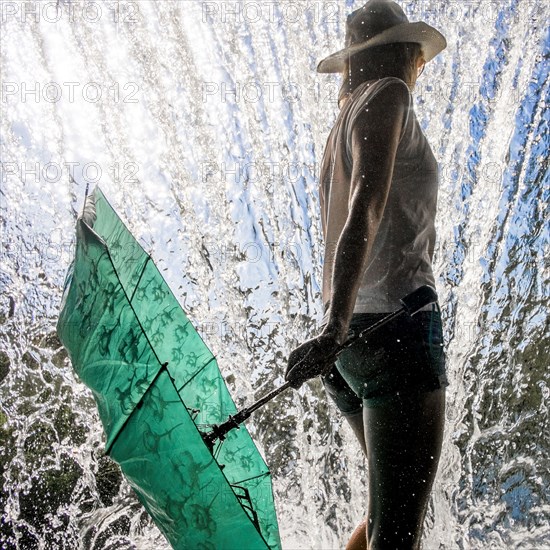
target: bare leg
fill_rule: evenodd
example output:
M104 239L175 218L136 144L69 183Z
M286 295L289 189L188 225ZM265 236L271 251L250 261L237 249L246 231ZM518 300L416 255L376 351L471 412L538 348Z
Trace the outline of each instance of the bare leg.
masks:
M361 546L361 525L353 534L347 549L352 550L366 549L371 550L419 550L423 523L432 486L436 473L441 449L444 423L445 390L441 389L371 408L364 407L365 436L368 452L369 476L369 502L365 545Z
M366 458L367 454L367 451L365 439L365 434L363 416L363 411L361 410L360 412L352 415L343 414L343 415L351 427L360 444Z
M365 434L363 417L364 413L362 411L353 415L344 415L344 416L350 425L362 448L366 458L367 456L367 451L365 439ZM346 548L346 550L367 550L366 525L366 520L364 520L355 530L350 539Z
M346 550L368 550L367 542L366 527L366 518L358 526L354 531L349 540L346 546Z

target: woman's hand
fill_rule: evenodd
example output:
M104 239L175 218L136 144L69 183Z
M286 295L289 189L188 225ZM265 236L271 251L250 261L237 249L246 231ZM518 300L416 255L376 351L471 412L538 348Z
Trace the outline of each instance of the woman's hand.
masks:
M320 335L307 341L292 351L289 357L285 379L290 382L292 387L296 389L300 387L306 380L329 372L333 365L340 347L339 336L334 332L323 331Z

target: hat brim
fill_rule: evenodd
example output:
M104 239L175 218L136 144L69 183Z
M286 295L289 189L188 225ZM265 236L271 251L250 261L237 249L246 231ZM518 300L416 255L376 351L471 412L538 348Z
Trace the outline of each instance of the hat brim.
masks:
M393 43L412 42L421 44L425 61L429 61L446 48L447 44L445 37L438 30L423 22L415 22L413 23L403 23L392 27L376 35L371 39L340 50L334 53L320 61L317 67L317 72L322 73L336 73L341 72L344 68L346 60L353 54L371 47Z

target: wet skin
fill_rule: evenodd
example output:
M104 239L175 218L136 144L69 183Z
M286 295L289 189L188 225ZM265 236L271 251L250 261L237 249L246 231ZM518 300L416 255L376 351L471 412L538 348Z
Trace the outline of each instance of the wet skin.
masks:
M445 413L445 389L433 391L392 400L372 408L363 407L363 422L369 474L369 497L367 518L355 529L345 550L419 550L423 524L434 479L436 474L442 443ZM360 434L358 418L354 417L355 431Z

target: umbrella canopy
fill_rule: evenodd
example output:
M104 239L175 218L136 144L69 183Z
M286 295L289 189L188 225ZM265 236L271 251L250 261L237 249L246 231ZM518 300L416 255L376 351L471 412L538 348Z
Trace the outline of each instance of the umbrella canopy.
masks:
M245 427L232 431L210 451L203 441L203 432L237 412L214 357L188 319L155 265L121 221L97 187L87 198L83 215L78 221L75 259L67 277L57 330L79 377L93 392L106 435L106 452L117 462L142 503L174 548L203 550L281 548L269 471Z

